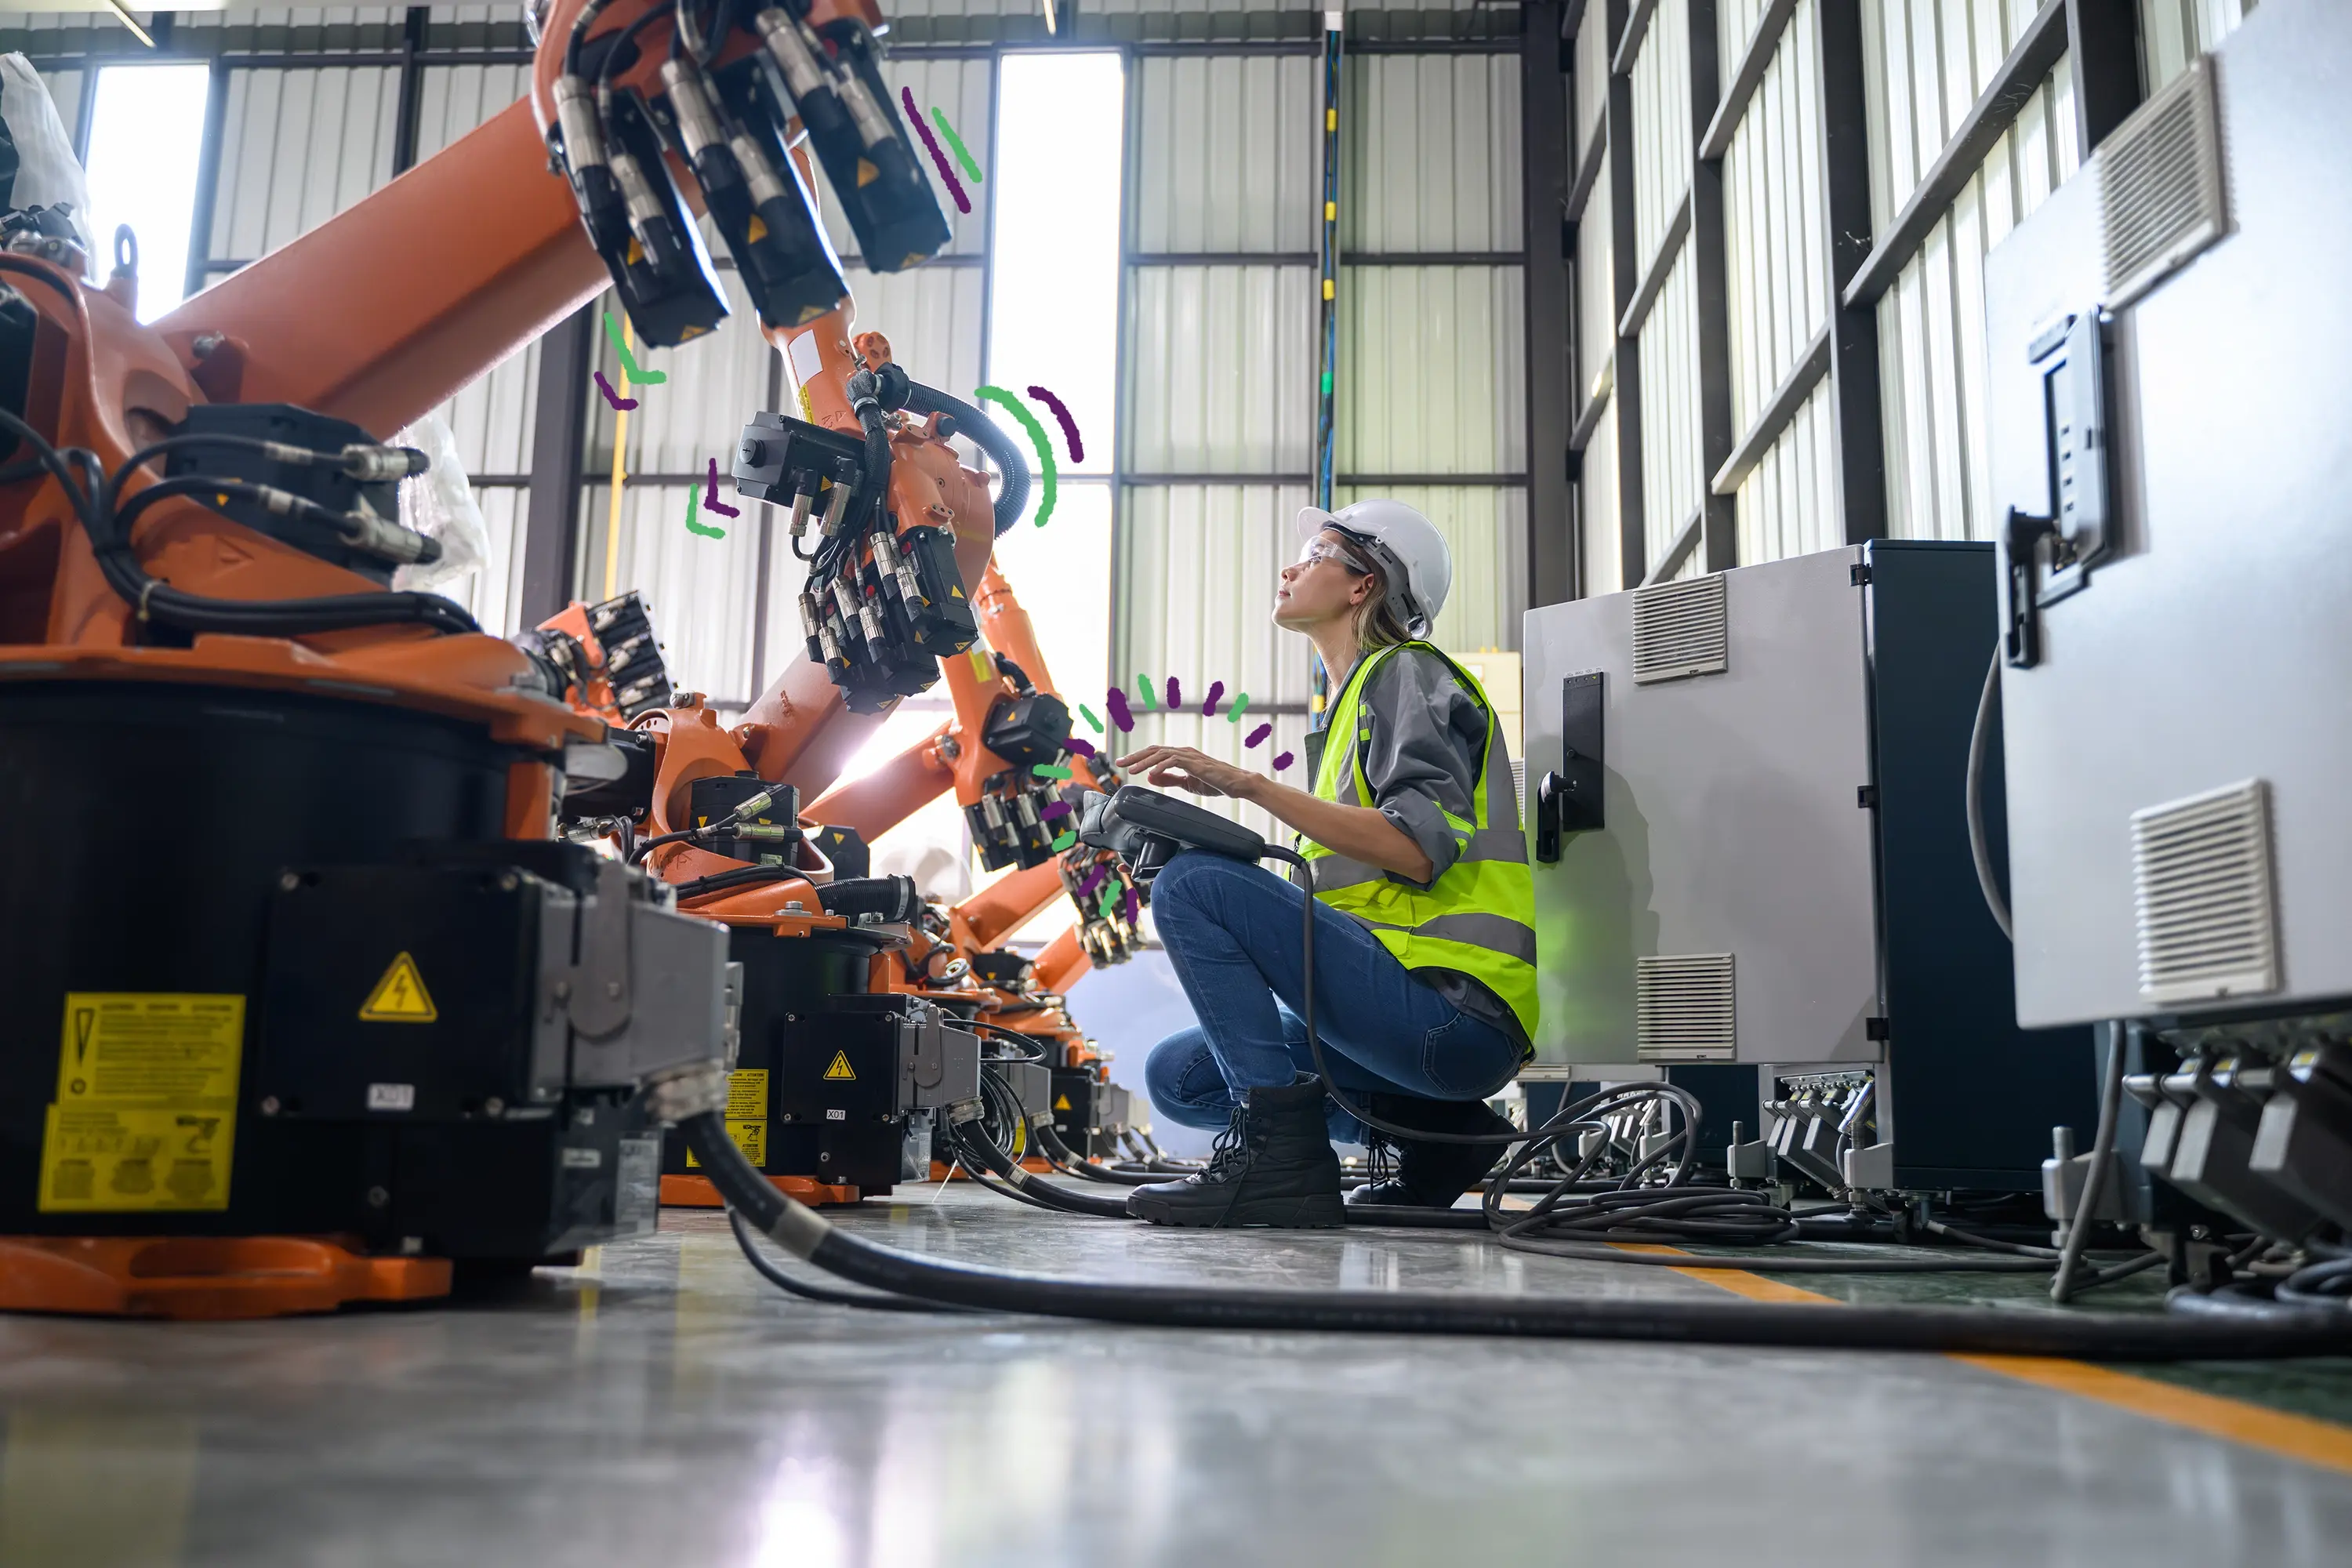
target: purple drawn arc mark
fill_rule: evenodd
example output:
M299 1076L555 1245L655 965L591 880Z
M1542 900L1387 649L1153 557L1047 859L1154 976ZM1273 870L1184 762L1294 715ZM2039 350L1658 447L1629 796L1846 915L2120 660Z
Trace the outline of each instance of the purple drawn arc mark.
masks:
M1213 717L1216 705L1226 689L1222 681L1215 681L1212 683L1208 696L1202 710L1203 717Z
M1125 895L1124 911L1127 922L1130 926L1136 925L1139 920L1139 910L1138 893L1131 885L1127 888Z
M639 402L634 398L625 398L618 395L602 371L598 371L593 374L593 380L610 406L618 411L625 412L635 409Z
M1095 746L1084 739L1074 735L1066 742L1065 748L1070 753L1081 757L1091 758L1097 754Z
M1042 820L1050 820L1069 814L1072 808L1066 802L1056 800L1049 803L1039 814Z
M1178 678L1171 676L1164 680L1163 701L1165 707L1172 711L1181 708L1181 689Z
M1131 731L1135 724L1125 691L1115 687L1107 692L1107 703L1113 724L1122 731Z
M1109 862L1104 861L1097 864L1077 888L1076 897L1083 900L1101 885L1108 874Z
M708 489L703 504L707 510L731 519L740 517L740 509L722 502L719 498L717 465L715 458L708 459Z
M1273 726L1269 723L1263 723L1249 734L1244 743L1246 748L1255 748L1263 743L1271 733Z
M968 215L972 210L969 198L933 132L917 108L909 88L901 87L902 101L907 116L922 140L941 178L953 198L960 212Z
M1084 445L1077 424L1066 405L1055 393L1041 385L1033 384L1026 389L1030 396L1045 402L1055 415L1064 433L1072 464L1084 461ZM1170 707L1177 705L1171 700Z
M1277 773L1287 768L1295 761L1295 754L1289 752L1284 752L1273 759L1272 768Z

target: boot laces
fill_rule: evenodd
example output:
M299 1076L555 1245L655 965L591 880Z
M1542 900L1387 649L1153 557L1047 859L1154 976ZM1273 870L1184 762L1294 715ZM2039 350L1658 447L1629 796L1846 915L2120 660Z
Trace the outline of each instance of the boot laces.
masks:
M1239 1175L1249 1163L1247 1109L1237 1104L1232 1110L1226 1128L1215 1136L1208 1165L1192 1179L1202 1182L1218 1181Z

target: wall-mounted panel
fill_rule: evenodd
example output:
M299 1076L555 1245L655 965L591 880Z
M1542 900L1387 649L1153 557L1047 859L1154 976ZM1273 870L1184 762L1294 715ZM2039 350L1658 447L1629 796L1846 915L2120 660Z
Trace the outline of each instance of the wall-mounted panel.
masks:
M1516 267L1368 268L1344 268L1339 291L1343 347L1338 397L1337 469L1342 474L1520 473L1526 462L1524 290L1521 269Z
M1982 268L1984 255L2037 206L2078 165L2071 76L2063 58L1878 306L1889 531L1898 538L1988 538L1995 521L1988 515L1983 397L1985 364Z
M1801 0L1726 153L1724 176L1733 430L1746 432L1802 356L1829 312L1830 276L1823 201L1817 0Z
M1519 64L1515 55L1361 56L1348 63L1342 116L1340 223L1345 251L1373 254L1516 251L1522 246Z
M1746 565L1834 548L1845 542L1837 485L1835 405L1830 384L1825 380L1810 395L1790 425L1738 488L1736 498L1739 563Z
M1664 558L1702 500L1707 479L1703 469L1696 272L1688 251L1671 268L1641 334L1641 400L1644 558L1652 566Z
M1132 268L1128 288L1129 331L1127 368L1128 472L1152 474L1240 473L1303 475L1314 466L1317 305L1314 270L1306 267L1154 267Z
M391 178L398 95L398 71L373 67L327 69L243 69L228 72L209 256L212 262L249 262L279 247L359 201Z
M1655 256L1689 187L1694 162L1693 109L1690 90L1689 11L1686 5L1660 0L1633 62L1632 75L1635 255L1644 269Z
M1305 253L1318 248L1321 140L1316 125L1321 91L1318 62L1308 57L1139 58L1132 66L1135 132L1129 198L1134 247L1143 253Z

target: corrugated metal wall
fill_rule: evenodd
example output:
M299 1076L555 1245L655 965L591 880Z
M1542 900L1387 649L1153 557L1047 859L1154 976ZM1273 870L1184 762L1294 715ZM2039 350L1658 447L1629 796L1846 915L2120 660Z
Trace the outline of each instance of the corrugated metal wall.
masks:
M1986 252L2038 205L2079 163L2070 70L2063 58L1879 305L1880 358L1887 461L1888 526L1895 537L1958 539L1990 535L1982 403L1984 378L1982 262ZM1874 211L1881 226L1894 216L1936 159L2034 11L2026 0L1889 0L1864 12Z
M1699 508L1706 487L1699 427L1699 352L1695 269L1687 248L1671 268L1641 331L1641 400L1644 558L1654 571ZM1699 555L1693 551L1685 569L1696 571Z

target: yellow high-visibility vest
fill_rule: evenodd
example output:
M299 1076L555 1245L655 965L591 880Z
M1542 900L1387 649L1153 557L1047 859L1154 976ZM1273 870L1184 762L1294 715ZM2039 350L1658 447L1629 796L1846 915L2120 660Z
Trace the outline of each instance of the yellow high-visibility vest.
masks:
M1440 808L1457 841L1459 858L1426 889L1298 836L1295 847L1314 868L1316 896L1363 922L1408 970L1442 967L1483 983L1512 1010L1530 1040L1535 1037L1538 1011L1532 880L1516 794L1493 707L1475 677L1430 644L1417 642L1384 647L1363 658L1335 701L1312 791L1320 799L1370 807L1378 805L1363 765L1370 737L1370 717L1360 700L1366 683L1385 659L1408 647L1442 658L1486 717L1486 737L1471 796L1475 820L1465 821Z

